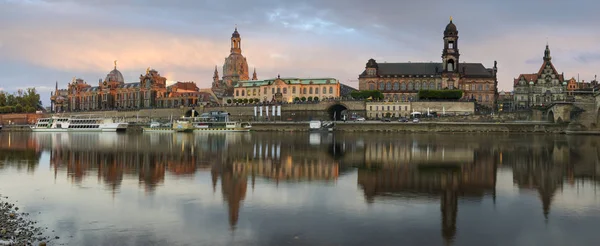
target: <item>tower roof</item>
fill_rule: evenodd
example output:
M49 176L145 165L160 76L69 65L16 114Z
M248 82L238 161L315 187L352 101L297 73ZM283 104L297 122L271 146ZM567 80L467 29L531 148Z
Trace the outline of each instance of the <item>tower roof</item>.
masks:
M445 36L452 35L457 35L458 33L456 25L453 22L452 17L451 17L449 22L446 27L444 33Z
M232 35L232 38L240 38L240 34L238 32L237 27L236 27Z

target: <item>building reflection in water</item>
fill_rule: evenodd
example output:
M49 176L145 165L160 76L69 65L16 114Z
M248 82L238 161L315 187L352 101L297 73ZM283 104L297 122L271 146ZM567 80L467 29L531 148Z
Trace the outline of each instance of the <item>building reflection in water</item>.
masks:
M409 200L416 198L434 199L440 203L442 237L450 244L458 231L456 225L460 200L479 201L489 196L495 202L497 168L512 169L514 184L521 190L534 190L539 194L541 217L549 219L553 197L566 185L576 187L590 181L596 183L600 174L600 140L592 137L553 135L493 135L399 134L329 134L261 133L136 134L86 133L77 134L59 133L36 134L2 133L0 137L0 169L12 166L25 167L31 172L37 168L42 151L50 152L50 165L56 177L59 173L66 173L71 183L80 184L90 176L97 176L98 182L114 193L118 192L124 180L138 180L140 186L149 194L172 177L192 177L200 170L211 173L213 192L220 181L223 199L228 211L229 223L232 230L236 228L247 192L249 182L253 191L257 180L276 186L283 182L315 182L319 185L335 185L341 175L348 172L357 172L357 182L367 204L377 203L381 199Z

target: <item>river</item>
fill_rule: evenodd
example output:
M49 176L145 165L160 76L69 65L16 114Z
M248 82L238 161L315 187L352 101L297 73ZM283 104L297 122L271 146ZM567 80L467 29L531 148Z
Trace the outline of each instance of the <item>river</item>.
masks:
M596 245L600 239L600 197L597 193L600 176L600 137L555 135L498 134L306 133L69 133L5 133L0 133L0 194L7 196L42 225L54 231L61 238L53 241L57 245L375 245Z

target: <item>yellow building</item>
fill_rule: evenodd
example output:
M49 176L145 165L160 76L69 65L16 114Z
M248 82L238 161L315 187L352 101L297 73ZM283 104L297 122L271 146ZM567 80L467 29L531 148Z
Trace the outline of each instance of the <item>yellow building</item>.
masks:
M278 76L276 79L240 81L234 86L234 99L252 99L263 102L285 102L290 103L296 101L317 101L325 99L333 99L340 96L340 84L338 80L334 78L282 78Z
M411 102L366 102L366 108L367 118L373 119L376 118L393 117L391 118L402 117L410 117L411 111Z

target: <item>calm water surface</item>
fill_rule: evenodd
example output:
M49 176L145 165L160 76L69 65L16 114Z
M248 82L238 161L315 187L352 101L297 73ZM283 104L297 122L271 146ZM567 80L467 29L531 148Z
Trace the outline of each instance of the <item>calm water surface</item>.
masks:
M244 133L149 134L83 133L5 133L0 133L0 194L8 196L43 225L55 230L60 239L55 242L71 245L594 245L600 244L600 197L597 191L600 178L600 137L569 136L462 134L372 134Z

